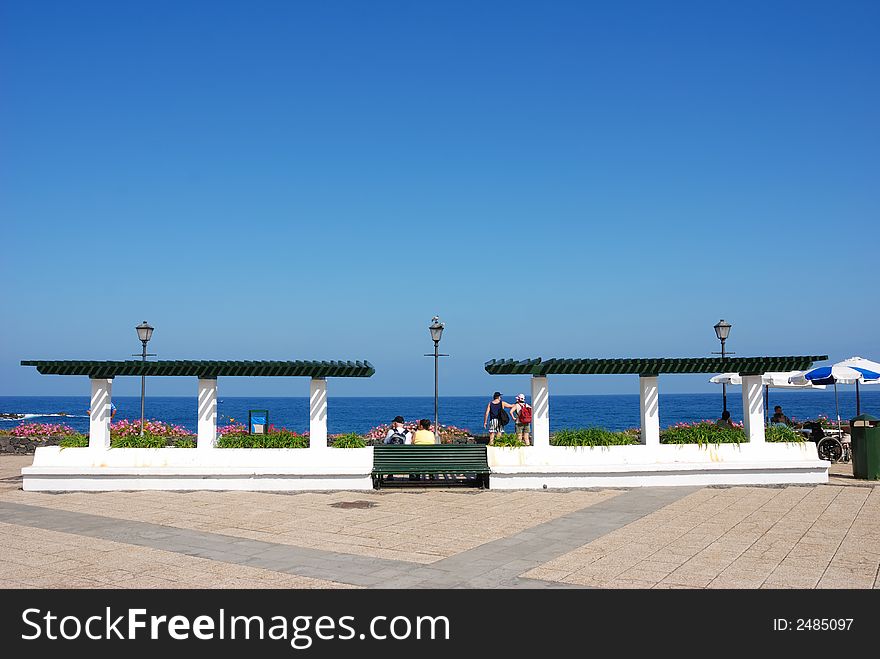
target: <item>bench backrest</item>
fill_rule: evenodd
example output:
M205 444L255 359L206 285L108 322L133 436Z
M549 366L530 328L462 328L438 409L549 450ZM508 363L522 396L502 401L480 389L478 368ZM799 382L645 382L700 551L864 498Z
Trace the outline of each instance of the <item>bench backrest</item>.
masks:
M434 445L386 445L374 447L374 471L387 473L392 471L402 473L416 473L428 471L445 471L464 473L489 473L486 445L478 444L436 444Z

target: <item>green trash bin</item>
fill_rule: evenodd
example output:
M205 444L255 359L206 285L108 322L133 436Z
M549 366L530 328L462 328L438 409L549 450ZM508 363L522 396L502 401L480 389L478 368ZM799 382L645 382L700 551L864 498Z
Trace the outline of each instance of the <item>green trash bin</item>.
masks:
M854 477L858 479L875 480L880 480L880 419L868 414L862 414L850 420L850 427L853 473Z

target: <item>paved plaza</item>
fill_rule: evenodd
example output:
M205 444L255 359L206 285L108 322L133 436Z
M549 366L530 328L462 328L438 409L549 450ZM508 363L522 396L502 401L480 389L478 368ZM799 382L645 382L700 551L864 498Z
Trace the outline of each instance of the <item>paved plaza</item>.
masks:
M376 492L127 492L53 493L21 491L20 468L31 464L33 456L0 456L0 588L749 588L880 588L880 483L854 480L850 464L832 465L829 484L816 486L679 487L537 491L483 491L467 489L389 489Z

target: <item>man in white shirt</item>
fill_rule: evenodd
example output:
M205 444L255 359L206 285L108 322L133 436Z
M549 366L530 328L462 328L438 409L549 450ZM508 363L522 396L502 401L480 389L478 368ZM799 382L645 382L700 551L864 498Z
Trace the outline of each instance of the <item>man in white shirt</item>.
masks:
M412 444L412 434L405 429L404 424L404 419L401 415L394 418L394 419L384 441L385 444Z

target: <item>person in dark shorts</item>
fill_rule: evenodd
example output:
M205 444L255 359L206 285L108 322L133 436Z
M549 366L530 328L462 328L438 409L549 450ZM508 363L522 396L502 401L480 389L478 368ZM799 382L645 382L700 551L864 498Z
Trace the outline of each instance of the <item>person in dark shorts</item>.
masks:
M514 406L502 400L502 394L496 391L486 409L484 417L484 429L488 424L489 436L489 445L493 445L495 436L503 433L503 425L500 423L499 418L502 409L515 407Z

